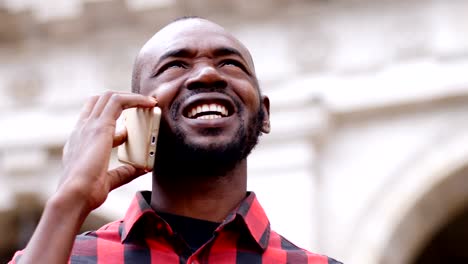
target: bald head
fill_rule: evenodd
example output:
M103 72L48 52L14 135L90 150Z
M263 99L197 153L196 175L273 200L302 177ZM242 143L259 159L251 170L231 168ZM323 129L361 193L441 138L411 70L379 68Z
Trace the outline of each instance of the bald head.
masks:
M175 50L179 47L183 47L190 44L195 43L203 45L211 45L218 42L229 42L233 49L243 57L254 75L255 73L253 61L249 51L240 41L222 27L217 24L205 19L197 17L186 17L175 20L164 27L145 43L136 58L133 71L132 80L132 92L141 93L141 86L142 70L146 67L151 67L151 64L157 61L166 53L171 50Z

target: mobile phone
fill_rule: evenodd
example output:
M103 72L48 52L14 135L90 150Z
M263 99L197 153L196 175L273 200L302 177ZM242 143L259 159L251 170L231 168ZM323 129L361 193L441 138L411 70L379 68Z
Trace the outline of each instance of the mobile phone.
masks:
M123 111L123 120L127 130L127 141L118 147L117 155L120 162L127 163L132 165L137 168L144 169L148 171L152 170L155 158L158 135L161 115L161 110L158 106L153 108L130 108Z

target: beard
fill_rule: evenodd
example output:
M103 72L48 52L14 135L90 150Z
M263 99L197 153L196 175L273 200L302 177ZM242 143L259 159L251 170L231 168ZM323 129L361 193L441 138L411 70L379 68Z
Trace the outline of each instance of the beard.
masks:
M158 138L157 149L153 173L159 180L169 181L174 181L182 180L187 181L204 179L215 179L220 178L242 161L246 159L258 142L265 114L261 106L257 113L251 117L246 126L243 117L242 119L244 109L240 103L234 102L239 110L236 114L240 120L240 125L232 139L228 144L222 144L215 142L202 146L188 142L187 136L183 130L178 124L180 103L175 102L171 108L169 115L175 125L173 129L170 128L167 121L161 119L161 125ZM214 136L223 132L219 129L211 128L202 132L207 136Z

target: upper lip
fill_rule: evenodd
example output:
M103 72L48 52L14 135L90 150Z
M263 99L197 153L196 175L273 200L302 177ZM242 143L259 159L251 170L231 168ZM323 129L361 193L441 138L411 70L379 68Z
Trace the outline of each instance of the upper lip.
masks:
M207 93L199 93L190 97L183 103L182 110L183 116L188 117L189 111L194 107L198 105L207 104L219 104L223 106L227 109L228 116L233 114L236 110L235 105L232 99L228 96L224 94L220 93L212 92Z

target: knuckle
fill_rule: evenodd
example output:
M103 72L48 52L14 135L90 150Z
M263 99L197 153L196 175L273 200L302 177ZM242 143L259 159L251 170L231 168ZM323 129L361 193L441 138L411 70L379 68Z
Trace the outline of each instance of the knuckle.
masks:
M110 90L106 90L102 95L104 97L111 97L114 93L115 95L115 92Z
M119 103L117 102L121 101L121 95L116 93L113 93L110 98L110 102L113 103Z

